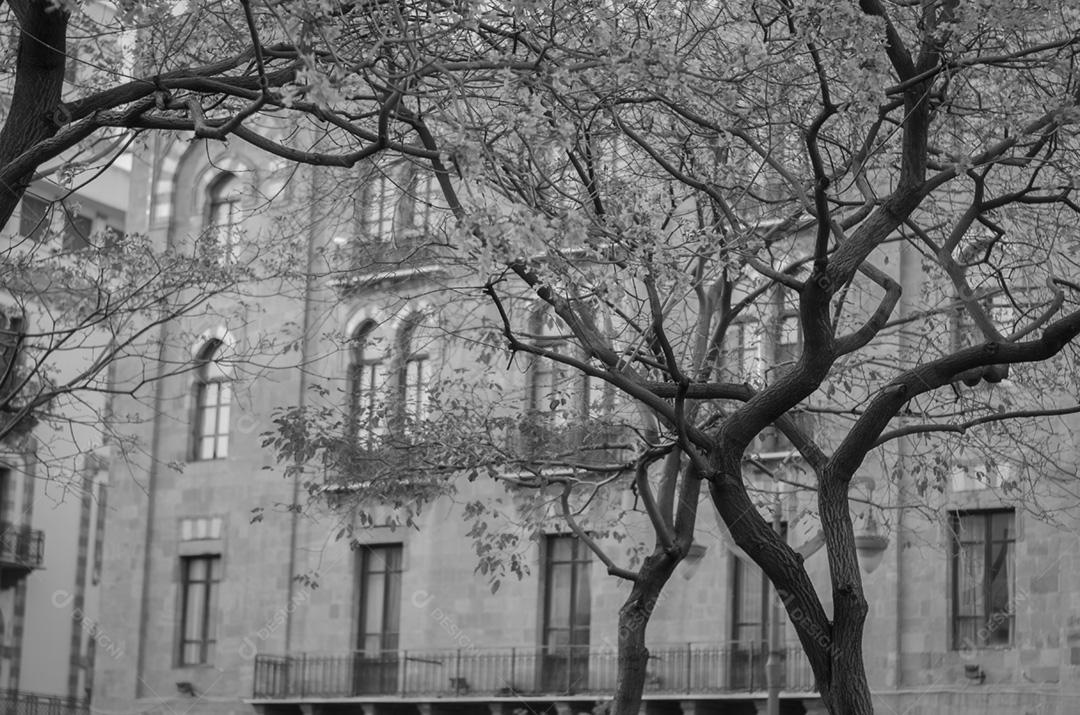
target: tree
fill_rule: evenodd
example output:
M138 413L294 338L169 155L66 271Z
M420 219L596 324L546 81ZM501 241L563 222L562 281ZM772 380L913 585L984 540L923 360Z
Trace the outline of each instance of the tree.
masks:
M521 333L505 310L504 337L512 347L605 381L647 414L637 466L666 456L668 468L654 485L657 546L632 577L635 592L625 606L617 712L636 712L640 699L648 605L690 546L694 521L686 510L704 485L737 542L783 594L825 701L834 713L871 711L860 650L866 604L856 562L847 489L872 450L898 436L954 430L1076 409L1051 403L1053 390L1032 406L1006 406L964 388L1004 379L1013 366L1045 366L1052 385L1054 360L1079 333L1073 249L1065 238L1073 210L1076 14L1073 8L878 2L688 3L659 0L616 6L575 2L498 7L453 3L242 4L238 9L192 3L187 15L155 3L137 4L105 22L137 29L131 51L143 79L121 82L110 76L65 102L60 91L71 9L36 0L4 6L20 30L11 110L0 133L0 217L8 218L37 167L107 129L191 131L209 140L233 136L289 160L344 167L389 151L430 166L460 227L453 237L460 256L490 276L488 296L505 309L507 280L548 302L577 346L573 353L557 351ZM750 443L771 424L783 431L813 474L829 561L834 612L829 619L796 553L774 533L751 501L744 473ZM762 298L771 299L786 290L802 342L788 369L769 363L760 375L725 372L733 333L744 332ZM941 339L962 313L982 336L975 346ZM896 260L918 267L927 280L896 281ZM821 413L826 424L818 433L806 431L800 415Z
M736 543L759 564L782 595L825 702L835 714L872 711L862 660L862 636L867 607L857 563L849 491L854 476L872 454L887 462L893 440L981 430L985 440L1023 450L1005 426L1012 419L1026 425L1077 412L1062 365L1080 328L1074 250L1066 238L1073 213L1075 88L1076 17L1072 8L1017 13L1006 5L848 3L703 4L655 2L615 7L570 3L499 10L476 8L453 57L474 69L449 97L423 85L451 62L424 55L418 40L401 39L398 71L384 80L409 97L397 113L421 138L458 222L457 253L483 272L511 354L530 354L607 383L647 415L640 433L637 485L656 530L656 547L634 571L599 556L634 587L620 614L620 678L614 711L636 713L641 699L649 609L691 543L698 490L705 486ZM797 552L775 533L752 500L747 474L756 438L773 425L785 435L810 472L829 560L833 613L826 613ZM523 289L535 292L560 317L567 349L556 349L525 328L508 306ZM748 371L737 366L752 331L765 331L762 368ZM917 490L940 485L945 466L913 476ZM1027 394L989 388L1011 376ZM645 467L663 457L666 468L650 478Z

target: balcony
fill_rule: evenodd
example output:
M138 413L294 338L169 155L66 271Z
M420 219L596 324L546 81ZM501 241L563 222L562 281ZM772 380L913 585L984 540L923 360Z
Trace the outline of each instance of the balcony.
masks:
M37 694L13 690L0 690L0 713L19 715L88 715L90 711L89 704L85 701L69 697Z
M555 425L542 419L525 418L511 433L507 449L512 456L538 467L558 468L563 465L600 466L626 462L625 451L632 443L632 436L628 429L620 425L600 424L577 424Z
M392 280L405 278L432 267L443 269L439 261L440 255L446 253L440 249L444 244L439 243L430 235L420 230L411 230L394 236L388 240L378 240L363 236L359 236L337 249L338 262L346 271L348 277L342 280L339 287L346 290L351 287L383 280Z
M376 656L353 653L332 654L256 655L253 699L260 700L348 699L359 700L388 697L418 700L454 698L539 699L573 696L607 697L614 693L617 653L611 648L567 647L553 649L536 648L466 649L432 651L397 650ZM767 688L764 678L767 649L764 643L713 645L687 643L682 645L650 648L650 664L644 689L647 695L682 697L698 695L763 693ZM781 689L788 693L813 693L814 679L800 647L788 647L785 652L785 681Z
M23 526L0 523L0 588L8 588L16 583L34 569L41 568L43 562L44 542L44 535L42 531Z

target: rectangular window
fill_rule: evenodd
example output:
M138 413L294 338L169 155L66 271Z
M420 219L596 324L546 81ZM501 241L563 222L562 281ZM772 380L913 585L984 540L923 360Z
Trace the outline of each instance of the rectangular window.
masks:
M366 655L377 655L389 651L396 651L398 647L401 594L402 562L402 546L397 544L362 547L360 554L360 596L359 625L357 639L357 649Z
M234 193L224 193L223 189L221 195L216 195L211 199L209 228L222 260L228 262L233 262L238 258L241 239L241 222L240 197Z
M205 555L181 558L181 604L179 665L204 665L213 663L213 653L216 640L221 559L219 555Z
M731 374L737 380L757 382L762 372L762 365L760 351L760 336L761 326L755 321L743 321L731 325L732 337L732 348L730 352Z
M427 355L413 355L406 361L404 377L404 410L406 418L413 421L423 421L427 416L429 369Z
M769 592L768 583L763 573L757 565L740 557L735 557L732 575L733 584L732 633L732 641L740 647L747 648L752 644L767 640L767 620L769 611L767 607Z
M375 447L376 438L380 433L379 417L380 413L379 391L386 379L382 363L377 361L353 363L350 367L350 400L349 417L354 432L361 446L370 449Z
M75 213L65 207L65 223L62 244L63 251L73 251L85 249L91 245L91 238L93 231L93 221L90 217Z
M353 663L353 694L386 695L399 692L398 679L400 662L398 657L400 612L401 606L402 548L400 544L363 546L360 552L358 564L359 584L359 602L357 618L356 653Z
M960 649L1011 645L1013 641L1014 624L1015 516L1012 510L957 512L950 514L953 618L953 648Z
M590 641L591 599L590 580L591 554L586 546L573 536L560 535L546 537L544 645L549 647L588 646Z
M228 449L231 399L231 383L224 381L201 383L197 391L196 422L198 428L195 459L202 460L222 459L228 456Z
M398 186L384 173L379 173L372 181L369 187L366 221L368 234L371 239L378 242L388 242L392 240L394 231L399 195Z
M779 317L777 335L775 363L777 377L791 370L798 359L801 351L801 327L798 313L785 312Z
M45 238L50 227L50 203L28 193L23 196L20 213L19 234L37 242L41 241Z
M590 574L591 566L591 554L586 546L572 535L551 535L546 538L544 574L544 616L542 677L544 690L550 692L579 692L588 682L591 606Z

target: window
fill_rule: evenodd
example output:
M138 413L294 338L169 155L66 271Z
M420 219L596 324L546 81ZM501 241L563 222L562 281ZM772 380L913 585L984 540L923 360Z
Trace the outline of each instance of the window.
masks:
M544 645L549 648L588 647L590 640L591 600L590 582L591 555L587 547L574 536L553 535L546 538L544 637Z
M591 561L589 549L574 536L550 535L545 540L543 653L542 670L543 688L548 691L573 692L588 680L591 609L590 575Z
M422 421L427 417L428 397L430 374L429 360L426 353L417 351L415 345L420 316L412 316L406 323L399 340L399 353L402 357L402 365L398 379L403 416L410 422Z
M425 232L430 231L438 219L439 211L446 208L436 176L431 172L414 172L413 177L412 195L414 199L412 224L414 229Z
M224 261L234 261L238 256L240 239L241 205L238 179L232 174L221 174L209 187L209 208L207 225L210 239Z
M1015 566L1015 519L1013 510L956 512L950 514L953 620L953 648L958 649L1009 645L1013 642L1014 622L1014 600L1013 585Z
M556 418L565 421L569 412L566 408L566 400L577 396L582 404L582 411L587 413L586 405L595 394L588 384L587 376L581 375L582 384L578 385L568 384L568 378L578 371L546 357L535 356L530 367L528 405L530 411L555 413ZM534 315L531 322L531 330L539 347L555 353L566 354L571 351L566 336L558 329L563 326L562 321L542 311Z
M93 220L89 217L76 213L65 207L65 223L62 244L63 251L74 251L84 249L91 245L91 238L93 231Z
M733 604L732 611L732 642L747 645L767 640L769 586L764 574L756 564L737 555L733 560L732 581Z
M206 555L181 558L181 612L179 665L210 665L213 661L213 649L216 642L217 620L217 606L220 577L220 555Z
M777 297L773 363L773 378L778 378L792 370L800 355L802 339L798 305L798 294L789 289L781 288Z
M196 461L225 458L228 452L231 394L230 379L225 369L219 362L220 354L223 343L216 339L207 342L197 357L197 375L194 388L193 457Z
M347 390L348 394L347 416L349 433L356 435L361 446L372 448L378 432L379 403L378 393L385 379L383 365L373 349L372 336L375 326L374 321L367 321L354 332L351 340Z
M20 384L17 382L20 363L22 356L22 345L25 337L24 322L21 315L6 315L0 312L0 404L9 403Z
M734 554L732 572L732 603L730 671L728 675L730 687L737 689L763 689L765 684L772 592L769 581L761 569L750 560ZM786 523L782 527L782 538L786 538L787 528Z
M364 546L359 554L359 603L356 648L358 654L353 663L353 694L392 694L398 692L398 658L402 568L402 546L398 544Z
M389 651L396 651L399 644L399 628L401 597L402 559L402 546L398 544L365 546L360 550L360 596L359 627L357 637L357 649L366 655L376 655Z
M728 373L734 379L742 381L757 382L763 371L760 348L761 326L754 320L743 320L732 324L729 329L728 342L730 346L727 352Z
M372 240L382 242L391 241L393 234L398 204L398 188L385 172L380 171L373 178L368 187L368 204L366 212L366 227L368 235Z
M23 196L20 213L19 234L39 243L45 238L50 228L50 203L28 193Z

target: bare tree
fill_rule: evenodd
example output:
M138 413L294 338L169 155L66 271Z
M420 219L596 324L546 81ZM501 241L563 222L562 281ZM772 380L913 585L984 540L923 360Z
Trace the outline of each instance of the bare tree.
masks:
M68 5L29 0L5 4L9 25L18 28L11 107L0 135L0 218L8 219L36 170L108 130L184 130L214 141L233 136L288 160L347 167L389 151L430 167L456 220L455 255L483 276L511 350L547 359L609 384L644 414L638 456L631 460L657 536L655 549L636 570L611 567L635 586L624 608L617 713L638 711L649 606L691 544L698 490L705 487L737 544L759 564L782 595L829 709L838 713L871 711L860 648L867 607L856 562L848 489L867 456L894 437L954 431L1071 411L1076 405L1051 403L1056 391L1031 391L1032 404L1009 407L964 392L1009 376L1055 385L1055 360L1080 331L1074 252L1067 238L1076 208L1073 199L1077 18L1072 8L1033 10L1020 17L1008 3L748 3L652 2L620 7L571 2L498 8L447 3L243 3L237 8L191 2L187 14L150 2L98 20L80 14L77 21L131 30L132 80L108 72L66 99L62 93L72 15ZM774 533L751 499L744 474L752 442L774 424L812 470L829 558L833 614L826 613L797 553ZM521 330L506 302L524 289L549 304L576 348L566 352ZM760 373L733 370L733 335L752 333L755 322L777 347L789 328L801 336L789 357L772 348ZM821 414L822 429L807 431L804 414ZM666 459L661 475L648 477L649 461ZM959 337L970 323L979 339L967 346Z
M648 655L644 635L653 602L692 543L699 490L705 487L737 545L759 564L782 595L828 708L837 714L872 711L861 654L867 606L857 562L849 488L870 455L886 455L894 438L975 432L997 439L990 427L1073 414L1060 358L1080 331L1074 253L1067 238L1077 208L1073 197L1075 78L1066 67L1075 54L1077 18L1065 11L1016 18L1004 5L974 10L955 4L688 5L662 2L616 10L567 4L512 13L479 13L459 47L463 57L491 56L496 73L479 67L437 106L417 86L444 66L420 52L403 60L395 86L414 95L395 115L416 129L460 226L452 243L471 271L483 274L510 354L528 354L609 384L642 412L637 457L628 462L656 533L655 548L636 569L620 565L581 532L613 574L633 581L633 589L620 614L620 676L614 711L637 712ZM832 613L826 612L797 552L776 534L753 500L747 474L761 434L778 428L810 471L829 560ZM526 289L551 306L564 334L560 348L527 329L509 304ZM1011 392L1006 405L992 386L1007 379L1033 388ZM918 489L941 483L945 469L917 475ZM749 351L764 361L747 369Z

